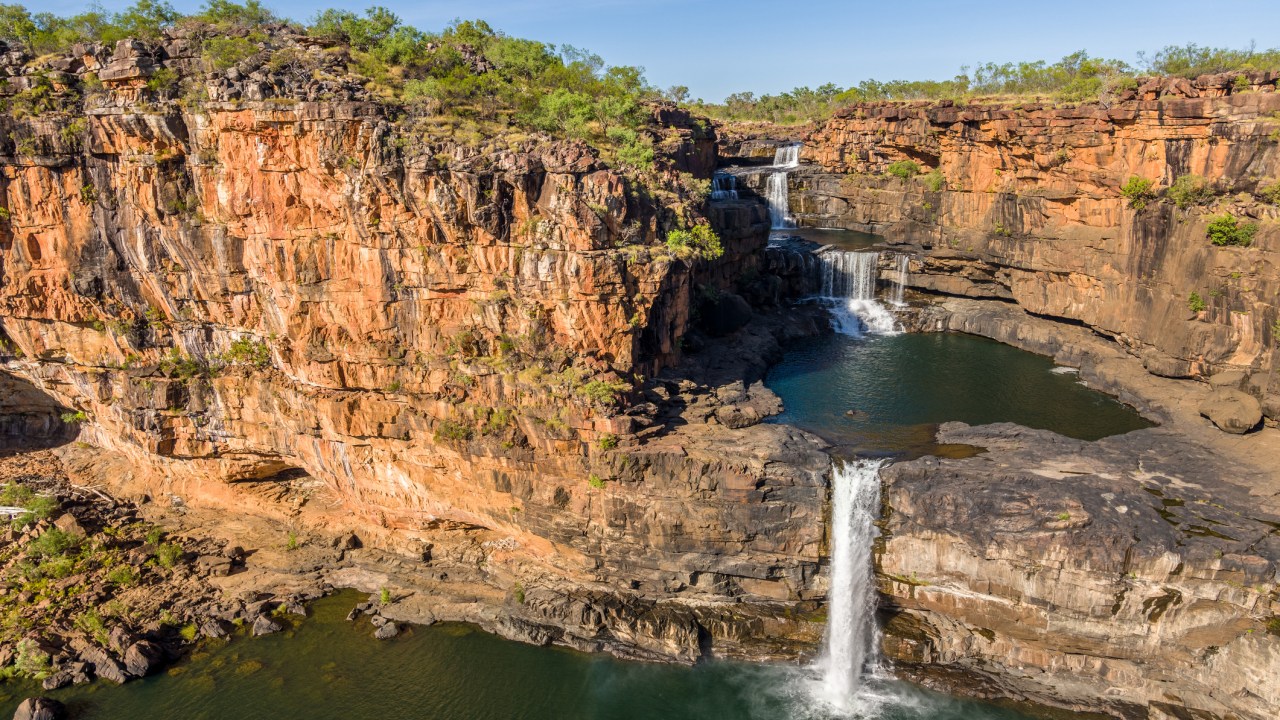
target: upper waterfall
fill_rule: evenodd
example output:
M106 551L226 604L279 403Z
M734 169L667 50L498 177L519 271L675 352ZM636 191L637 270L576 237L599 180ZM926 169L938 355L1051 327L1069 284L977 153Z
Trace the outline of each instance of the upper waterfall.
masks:
M800 166L799 155L802 145L800 142L795 144L783 145L776 148L774 162L774 167L783 168L792 168Z

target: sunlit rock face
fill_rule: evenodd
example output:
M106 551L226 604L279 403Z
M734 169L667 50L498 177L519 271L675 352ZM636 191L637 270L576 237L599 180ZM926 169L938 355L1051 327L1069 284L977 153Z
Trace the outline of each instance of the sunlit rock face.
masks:
M509 536L504 546L554 578L595 582L636 595L789 603L815 596L826 461L813 440L783 428L757 426L732 439L702 431L637 446L634 434L654 424L654 412L622 413L671 394L649 380L678 362L700 287L731 287L754 268L768 224L751 204L715 210L726 252L718 262L679 257L662 242L669 230L705 221L696 181L709 181L715 164L715 136L674 106L654 108L653 132L660 134L660 167L642 182L609 166L586 144L513 134L472 144L433 140L345 86L324 89L330 101L286 78L210 84L198 104L154 95L143 84L161 65L182 70L191 50L179 39L162 48L127 42L65 63L75 73L97 72L104 87L86 101L83 115L2 118L4 225L0 234L0 323L4 372L24 378L68 410L83 412L79 440L131 458L131 471L108 479L118 492L244 510L238 483L301 470L326 484L355 529L404 537L444 527L484 527ZM699 629L690 621L677 630L655 629L684 639L655 653L690 658L700 655ZM725 620L716 632L735 641L765 632Z
M802 225L846 228L883 234L890 243L914 246L911 281L918 288L955 295L1011 300L1032 313L1083 323L1133 349L1155 374L1179 377L1206 376L1226 367L1267 368L1273 360L1280 284L1276 221L1280 214L1266 190L1280 178L1280 144L1275 141L1280 100L1273 72L1247 75L1247 92L1232 77L1208 76L1195 80L1153 81L1101 103L1035 104L870 103L847 108L803 135L803 169L791 172L791 211ZM1120 191L1133 175L1150 181L1158 194L1184 176L1199 176L1215 189L1211 195L1180 209L1167 197L1148 200L1142 210ZM1260 226L1249 247L1214 247L1205 235L1210 219L1225 213ZM907 181L885 174L890 163L915 161L923 174ZM1207 301L1203 311L1189 309L1192 291Z

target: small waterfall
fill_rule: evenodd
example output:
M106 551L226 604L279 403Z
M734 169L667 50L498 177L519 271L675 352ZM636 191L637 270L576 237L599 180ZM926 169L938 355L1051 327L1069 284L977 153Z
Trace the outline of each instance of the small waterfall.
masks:
M715 201L730 200L739 200L739 194L737 188L737 179L734 175L727 173L714 173L712 180L712 189L710 195L710 199Z
M896 256L896 273L894 281L892 300L891 301L895 306L900 307L905 306L904 296L905 288L909 279L909 267L910 257L904 254Z
M788 176L786 172L776 172L769 175L766 180L766 198L772 229L787 229L796 227L796 223L789 213Z
M816 668L821 672L820 699L842 713L864 709L857 706L866 703L857 696L865 675L878 664L880 638L875 620L876 598L872 546L879 532L875 524L879 514L880 481L879 472L884 460L860 460L832 468L831 569L827 625L823 653Z
M833 301L833 313L837 330L843 334L861 335L865 332L876 334L894 334L900 331L894 314L876 300L879 252L856 252L829 250L818 255L816 269L819 274L820 297Z
M776 147L773 167L784 168L794 168L799 166L799 155L802 144L798 143Z

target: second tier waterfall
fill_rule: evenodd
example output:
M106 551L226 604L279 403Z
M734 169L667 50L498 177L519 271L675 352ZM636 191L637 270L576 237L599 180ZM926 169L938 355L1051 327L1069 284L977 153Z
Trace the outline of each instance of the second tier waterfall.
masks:
M819 273L820 296L832 302L837 330L845 334L860 335L865 333L880 334L892 334L901 330L893 313L876 299L879 259L879 252L856 252L829 250L816 255L815 272Z

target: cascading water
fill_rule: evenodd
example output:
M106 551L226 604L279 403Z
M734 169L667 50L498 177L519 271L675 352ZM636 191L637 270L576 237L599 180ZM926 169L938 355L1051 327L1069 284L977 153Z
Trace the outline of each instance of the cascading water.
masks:
M899 332L897 320L890 311L875 299L879 259L879 253L828 250L816 256L817 264L816 270L820 275L820 297L833 302L833 313L837 331L850 335L875 334L893 334Z
M789 145L779 146L775 151L775 157L773 165L779 168L793 168L799 166L799 154L802 144L797 143Z
M769 175L766 180L766 197L772 229L788 229L796 227L796 223L789 213L788 177L786 172L777 172Z
M905 291L905 287L909 279L909 268L910 256L905 255L897 255L895 263L896 275L894 281L893 294L891 302L897 307L901 307L905 306L904 295Z
M784 169L799 167L800 143L776 147L773 167L781 171L770 173L766 179L766 200L773 229L791 229L797 226L789 211L788 173Z
M737 179L734 175L726 173L715 173L712 179L712 189L710 195L710 199L715 201L730 200L739 200L739 194L737 188Z
M815 692L821 702L843 714L854 712L864 715L875 701L869 694L859 692L864 680L879 661L879 633L875 620L876 599L872 547L878 533L875 523L879 513L880 480L879 472L884 460L860 460L832 467L831 567L828 618L823 653L816 666L821 678Z

